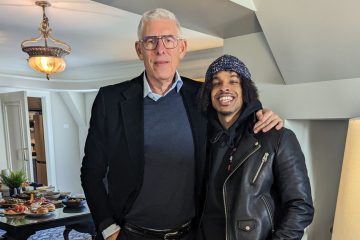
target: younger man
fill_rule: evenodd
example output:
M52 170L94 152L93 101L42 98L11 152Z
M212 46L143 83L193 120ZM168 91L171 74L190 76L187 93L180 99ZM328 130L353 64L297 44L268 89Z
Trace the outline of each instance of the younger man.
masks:
M202 88L201 101L202 110L208 111L211 124L209 161L210 165L205 206L201 226L206 240L233 239L247 240L282 239L301 239L305 228L312 222L314 212L309 181L303 153L293 132L284 128L278 131L274 130L264 133L254 134L252 130L256 112L261 108L256 87L253 82L249 71L242 61L231 55L224 55L213 62L209 67L206 74L205 83Z

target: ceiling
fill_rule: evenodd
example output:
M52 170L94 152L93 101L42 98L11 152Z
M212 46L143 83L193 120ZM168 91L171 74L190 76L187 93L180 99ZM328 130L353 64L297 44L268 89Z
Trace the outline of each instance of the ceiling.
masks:
M137 57L133 46L137 38L137 26L141 15L128 11L112 7L91 0L51 0L52 6L46 9L46 13L49 19L53 37L60 39L71 45L72 51L70 55L66 57L67 65L66 71L52 77L57 80L82 80L81 69L86 70L95 66L107 65L116 63L120 65L136 63L141 64ZM14 75L21 77L42 78L42 76L29 68L26 61L28 55L21 51L20 44L23 40L40 35L38 29L42 16L42 9L35 5L35 0L1 0L0 5L0 75ZM183 33L189 44L189 53L223 46L223 39L215 36L188 29L183 29Z
M265 1L267 0L254 0L257 10L256 14L261 25L267 41L286 84L292 84L310 82L315 82L355 78L360 78L360 50L359 46L360 40L360 17L359 13L360 5L360 1L356 0L344 0L340 1L334 0L303 0L299 1L279 0Z
M174 12L183 27L222 38L228 38L262 31L261 28L253 11L229 0L194 0L171 1L158 0L136 1L100 0L93 0L96 2L102 3L116 8L121 9L141 15L150 9L161 7Z
M102 80L118 81L122 79L115 77L126 70L127 74L123 79L136 75L143 68L135 53L134 47L137 25L143 12L158 7L167 8L175 13L183 26L184 37L188 40L189 52L182 66L195 69L203 59L212 59L220 54L225 39L263 31L268 46L285 84L292 84L354 78L360 77L360 50L357 45L360 41L360 17L357 11L360 7L359 0L344 0L340 2L335 0L300 1L278 0L185 0L179 1L157 0L136 1L132 0L50 0L52 5L46 12L53 30L52 35L70 44L72 48L71 54L66 57L67 68L63 73L55 74L48 84L43 76L30 69L26 64L27 55L21 51L20 44L23 40L38 36L38 27L42 17L41 7L35 6L35 0L0 0L0 86L23 84L31 88L31 82L37 81L47 88L51 84L63 85L69 83L69 87L76 89L78 84ZM248 6L254 6L255 12L248 8L235 3L249 2ZM27 80L26 84L20 80Z

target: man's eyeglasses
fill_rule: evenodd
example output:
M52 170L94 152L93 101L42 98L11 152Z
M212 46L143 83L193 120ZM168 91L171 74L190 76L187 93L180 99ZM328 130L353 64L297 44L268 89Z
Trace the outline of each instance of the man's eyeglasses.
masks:
M165 48L170 49L176 48L178 44L178 41L183 39L177 37L173 35L164 35L162 36L146 36L141 40L140 41L145 49L148 50L152 50L156 49L157 46L160 39L161 39Z

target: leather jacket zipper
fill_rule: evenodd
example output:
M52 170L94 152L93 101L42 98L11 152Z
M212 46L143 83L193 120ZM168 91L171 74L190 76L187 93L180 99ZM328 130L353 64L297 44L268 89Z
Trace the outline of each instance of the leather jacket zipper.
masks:
M274 232L273 216L272 215L270 209L270 205L264 195L262 195L261 197L261 201L262 200L264 204L270 220L271 228L272 232Z
M228 238L228 217L227 212L226 195L225 197L226 189L226 184L228 180L241 165L252 155L259 149L260 149L261 145L257 142L256 144L255 142L256 147L238 163L231 173L228 176L225 180L223 186L223 198L225 217L225 240L229 239Z
M267 162L269 154L270 153L266 152L263 157L261 161L261 163L252 181L252 184L254 184L260 173L265 163Z

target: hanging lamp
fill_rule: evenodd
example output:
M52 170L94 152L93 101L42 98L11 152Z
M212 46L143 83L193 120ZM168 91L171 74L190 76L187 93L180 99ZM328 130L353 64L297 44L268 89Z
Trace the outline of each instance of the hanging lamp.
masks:
M38 72L45 74L47 79L50 79L49 75L61 72L65 69L66 65L64 58L64 56L68 55L71 51L71 47L63 41L53 38L50 34L52 30L49 26L49 21L45 13L45 8L51 6L50 2L44 1L36 1L35 4L43 8L43 18L40 24L39 30L41 36L32 38L28 40L23 41L21 44L22 51L26 52L29 56L28 63L31 68ZM54 43L54 46L50 46L49 43L50 41ZM37 45L28 45L31 43L35 43ZM42 47L41 40L43 40L44 44Z

